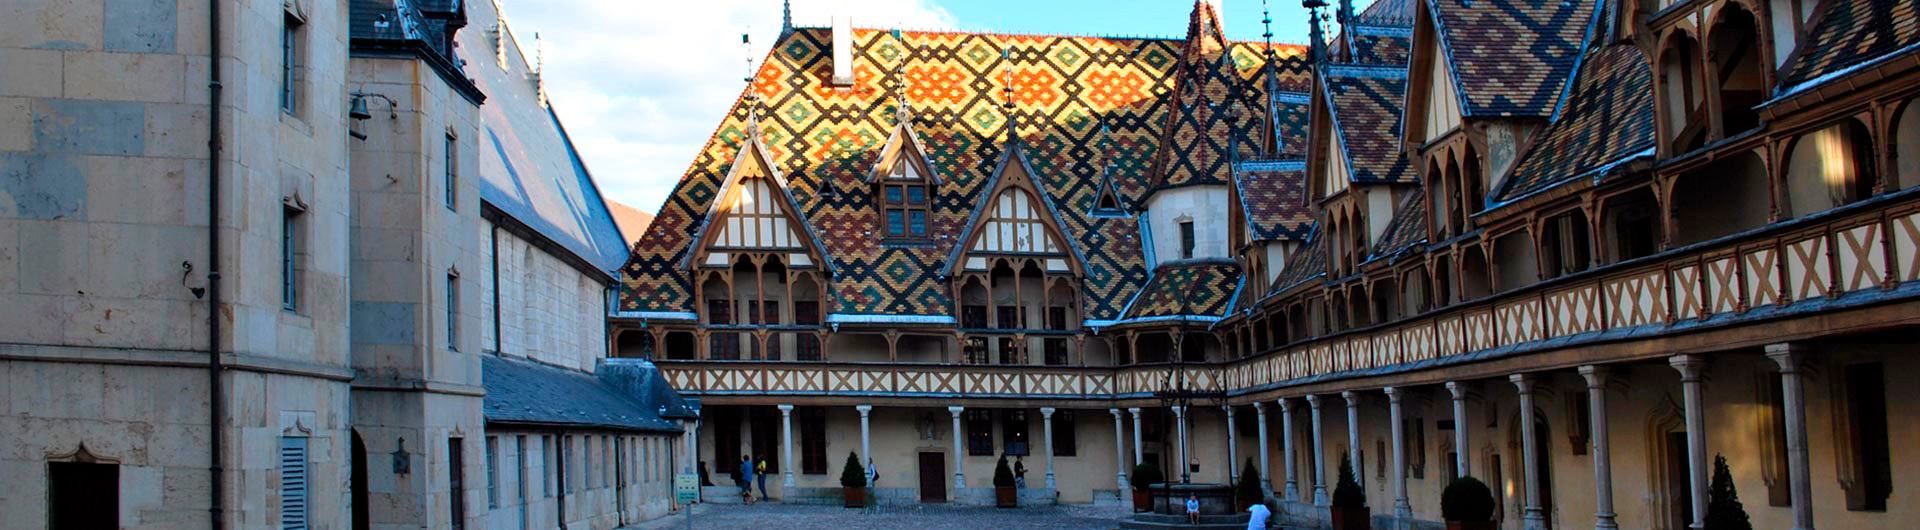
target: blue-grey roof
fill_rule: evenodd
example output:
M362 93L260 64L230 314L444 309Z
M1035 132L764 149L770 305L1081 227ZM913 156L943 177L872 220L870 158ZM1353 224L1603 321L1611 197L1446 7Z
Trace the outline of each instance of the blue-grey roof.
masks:
M504 67L484 53L465 68L488 99L480 109L479 186L482 200L601 270L613 275L625 262L629 249L588 170L556 115L540 101L537 77L529 71L526 59L508 32L503 32L502 44L508 48ZM482 31L461 32L464 49L486 50L495 45Z
M668 418L685 417L691 410L672 389L663 384L651 364L626 366L615 374L596 375L528 361L507 359L494 355L483 355L484 415L488 423L679 432L679 426Z

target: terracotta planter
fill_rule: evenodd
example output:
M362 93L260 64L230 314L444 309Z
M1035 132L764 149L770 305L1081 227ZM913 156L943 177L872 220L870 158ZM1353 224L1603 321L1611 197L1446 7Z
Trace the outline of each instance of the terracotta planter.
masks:
M1496 530L1495 522L1490 521L1470 522L1452 521L1450 520L1446 522L1447 530Z
M1150 492L1136 489L1132 491L1134 512L1147 512L1153 509L1152 505L1153 501Z
M1002 508L1008 508L1017 507L1018 503L1018 492L1017 488L1009 487L995 487L996 495L996 506Z
M1370 513L1367 507L1353 508L1330 507L1332 530L1370 530Z
M866 503L866 488L862 487L843 487L843 494L844 506L849 508L858 507L864 507Z

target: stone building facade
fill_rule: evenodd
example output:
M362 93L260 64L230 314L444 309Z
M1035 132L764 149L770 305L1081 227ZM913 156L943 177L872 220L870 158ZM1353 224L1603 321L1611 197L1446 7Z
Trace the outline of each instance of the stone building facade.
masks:
M628 249L501 15L498 3L363 1L301 2L31 2L0 26L0 264L0 391L8 398L0 422L0 528L611 528L667 514L670 474L691 467L680 435L696 414L643 362L606 359L606 299Z
M743 453L776 461L775 498L830 501L846 453L875 459L883 502L987 502L995 458L1022 455L1030 502L1124 502L1134 463L1152 463L1176 481L1230 482L1250 460L1286 519L1324 523L1336 465L1350 455L1377 526L1437 527L1440 491L1457 475L1492 484L1502 528L1686 528L1702 522L1714 457L1722 456L1757 528L1907 528L1920 516L1899 502L1914 463L1911 394L1890 376L1909 367L1916 302L1915 165L1898 154L1920 144L1913 65L1920 14L1904 3L1712 0L1494 3L1380 0L1361 10L1336 1L1305 46L1224 40L1214 5L1197 1L1182 40L865 29L787 27L628 259L613 320L616 356L650 358L680 390L703 400L699 458L724 476Z

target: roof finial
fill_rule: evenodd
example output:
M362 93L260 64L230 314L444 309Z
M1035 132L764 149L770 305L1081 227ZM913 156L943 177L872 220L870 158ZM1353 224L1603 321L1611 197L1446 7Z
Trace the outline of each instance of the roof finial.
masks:
M753 57L750 40L750 33L741 33L741 45L745 66L745 74L742 81L751 85L754 76Z
M896 116L898 124L903 125L909 124L911 120L911 112L908 93L908 81L904 74L904 64L896 67L894 85L897 103Z
M1301 3L1310 11L1308 22L1310 26L1311 52L1311 59L1316 65L1325 63L1327 59L1326 44L1322 26L1322 16L1319 9L1325 6L1325 2L1321 0L1305 0Z
M1262 5L1263 17L1262 21L1264 33L1263 34L1263 39L1266 46L1266 54L1270 60L1273 55L1272 44L1273 33L1271 29L1272 20L1268 4L1266 0L1262 0Z
M539 32L535 32L534 36L536 52L535 64L532 72L535 84L537 101L540 106L544 107L548 106L548 99L544 84L544 47Z
M793 31L791 1L789 0L783 0L782 33L780 34L784 37Z
M1010 145L1018 141L1017 131L1015 129L1015 104L1013 98L1014 91L1013 84L1013 76L1011 66L1011 54L1010 45L1003 43L1002 55L1003 99L1003 108L1006 115L1008 144Z

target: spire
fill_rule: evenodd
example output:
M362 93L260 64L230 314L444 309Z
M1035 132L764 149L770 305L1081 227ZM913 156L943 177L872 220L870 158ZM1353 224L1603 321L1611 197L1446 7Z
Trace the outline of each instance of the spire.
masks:
M1009 45L1003 44L1001 65L1003 81L1003 107L1006 118L1007 141L1010 147L1018 142L1016 127L1015 104L1013 98L1013 79L1011 67L1011 54Z
M535 64L533 68L532 75L535 85L538 104L543 108L548 106L548 99L544 83L544 47L539 32L535 32L534 36L536 52Z
M908 87L908 82L904 74L904 65L895 68L895 78L894 85L897 104L896 113L897 123L903 125L911 122L912 114L907 93Z
M1341 62L1352 62L1352 55L1355 47L1353 26L1356 22L1356 17L1353 8L1352 0L1340 0L1339 9L1337 13L1341 31L1341 39L1343 44Z
M1322 27L1322 16L1318 9L1325 6L1325 1L1307 0L1302 3L1310 12L1308 22L1310 26L1311 52L1311 58L1315 65L1323 64L1328 60L1324 33Z
M781 36L785 37L793 31L791 1L789 0L783 0L782 27Z

